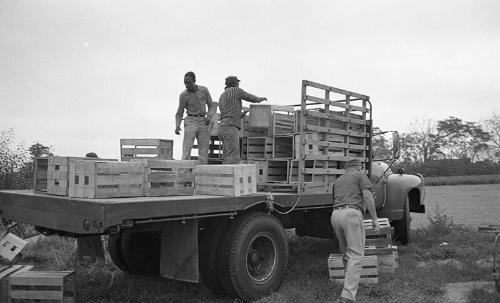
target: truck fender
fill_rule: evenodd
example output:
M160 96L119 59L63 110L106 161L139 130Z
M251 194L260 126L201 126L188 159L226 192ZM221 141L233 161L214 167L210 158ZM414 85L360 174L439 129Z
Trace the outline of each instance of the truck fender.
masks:
M400 220L403 216L403 209L407 196L409 199L410 211L417 212L425 212L425 208L423 204L424 191L423 178L417 175L399 174L393 174L388 176L386 186L386 194L384 203L384 207L378 210L378 216L382 217L386 217L392 220Z

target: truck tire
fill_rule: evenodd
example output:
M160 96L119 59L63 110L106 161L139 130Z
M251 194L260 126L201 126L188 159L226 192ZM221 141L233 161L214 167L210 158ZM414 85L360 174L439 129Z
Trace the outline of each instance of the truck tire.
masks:
M218 255L219 277L226 294L234 298L238 297L245 301L250 301L270 294L281 286L288 258L288 245L281 222L273 216L263 212L244 214L230 224L230 228L225 231Z
M108 253L109 253L112 260L117 267L121 270L129 273L129 269L127 267L123 258L121 247L121 243L122 233L120 232L115 234L111 234L108 236L107 247Z
M161 239L159 233L152 231L141 231L143 232L125 231L127 232L122 232L121 245L122 256L126 266L130 273L151 276L159 276L160 270L160 261Z
M224 290L222 286L217 268L217 256L218 248L227 224L227 222L223 220L216 220L209 224L205 230L200 231L199 242L199 268L201 277L204 283L214 294L219 295L224 294Z
M409 199L407 196L406 199L403 205L403 216L401 220L395 220L391 223L394 228L395 240L401 244L403 245L407 245L409 243L410 239L410 232L411 218L409 208Z

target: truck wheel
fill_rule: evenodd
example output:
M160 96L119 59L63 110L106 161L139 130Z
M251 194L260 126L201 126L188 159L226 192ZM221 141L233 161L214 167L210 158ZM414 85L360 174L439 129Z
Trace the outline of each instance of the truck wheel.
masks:
M270 294L281 286L288 257L288 245L282 225L275 217L262 212L249 213L236 219L224 235L217 261L222 285L227 294L233 297L238 297L245 301L250 301Z
M221 283L217 269L217 255L218 247L221 241L221 239L227 225L227 222L222 220L216 220L207 226L207 229L200 231L199 242L199 268L201 277L205 285L216 295L224 294L224 290Z
M121 249L124 262L127 269L132 273L151 276L158 276L160 271L160 261L161 239L159 233L152 231L136 232L130 231L128 232L123 232L121 240Z
M121 243L122 233L120 232L121 233L111 234L108 236L107 249L114 264L121 270L129 273L129 269L127 267L123 258L121 247Z
M393 221L393 224L395 236L395 240L403 245L405 245L409 243L410 237L410 228L411 218L409 208L409 199L407 196L403 206L403 217L401 220L397 220Z

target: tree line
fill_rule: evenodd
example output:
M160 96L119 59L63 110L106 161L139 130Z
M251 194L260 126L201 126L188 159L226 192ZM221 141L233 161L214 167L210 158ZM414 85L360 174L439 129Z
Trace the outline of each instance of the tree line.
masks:
M491 118L478 122L465 121L459 118L451 116L446 119L437 121L429 120L417 120L411 123L409 132L400 134L401 157L396 163L396 168L403 168L408 172L414 173L418 172L426 176L447 176L500 174L500 116L494 113ZM376 135L373 140L373 150L375 158L385 157L389 154L392 143L383 137L378 139ZM375 127L374 133L382 131Z

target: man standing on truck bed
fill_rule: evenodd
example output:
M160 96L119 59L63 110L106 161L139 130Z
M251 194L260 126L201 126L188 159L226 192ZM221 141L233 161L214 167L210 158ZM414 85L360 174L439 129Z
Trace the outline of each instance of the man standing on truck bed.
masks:
M331 218L331 223L338 239L344 265L345 271L344 287L340 298L337 302L355 302L355 298L357 291L362 268L362 261L364 256L365 236L365 232L363 220L365 209L373 220L374 229L378 232L379 228L374 200L371 191L372 185L369 179L362 171L361 161L357 160L348 160L345 165L345 174L336 179L333 185L333 210Z
M201 164L207 164L208 160L209 144L209 137L208 126L215 111L212 103L212 99L208 90L205 86L195 85L196 79L194 72L190 71L184 75L184 82L186 89L180 94L179 101L179 106L176 115L176 125L175 134L179 135L181 130L180 126L185 108L187 116L184 121L184 133L182 155L182 160L189 160L191 156L191 152L195 137L198 144L198 162Z
M242 100L254 103L259 103L268 99L263 97L258 97L246 92L239 87L240 80L235 76L228 76L225 80L225 90L220 97L219 102L220 115L219 134L223 147L223 164L238 164L240 160L239 135L239 131L241 128L241 119L247 113L242 111Z

